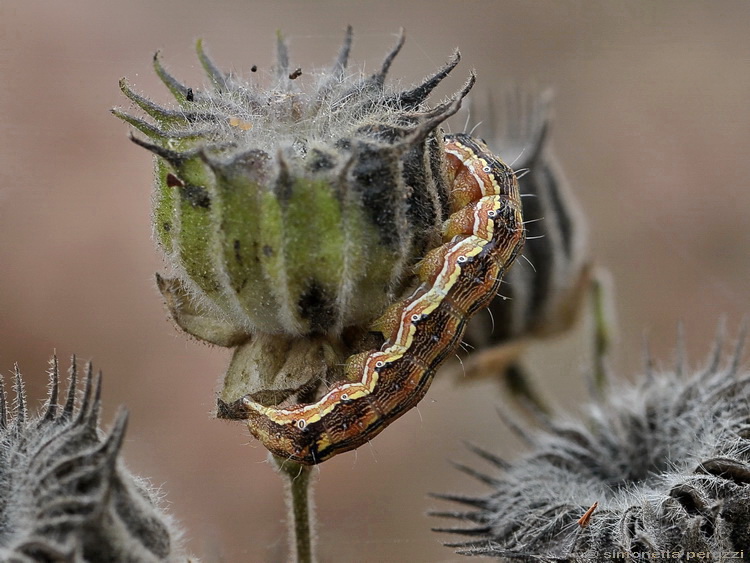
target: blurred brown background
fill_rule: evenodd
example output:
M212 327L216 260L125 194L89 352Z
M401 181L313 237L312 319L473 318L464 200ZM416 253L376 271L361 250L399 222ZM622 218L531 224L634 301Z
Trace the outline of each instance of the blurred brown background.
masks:
M54 349L64 358L75 352L104 370L105 425L120 404L132 412L125 455L131 469L163 487L172 512L183 523L192 552L208 561L280 561L286 548L282 491L261 449L243 426L211 420L216 382L228 362L228 352L187 340L169 323L152 275L163 266L150 238L151 156L127 140L127 127L109 114L111 106L127 104L116 84L125 75L137 89L163 102L169 98L151 70L151 55L159 48L173 74L197 85L202 81L192 45L201 36L220 65L241 71L272 63L274 31L282 28L290 39L293 61L304 69L327 64L337 51L347 23L355 27L354 61L373 69L392 46L399 26L407 29L407 43L390 73L408 85L436 69L458 45L464 60L437 97L457 89L473 66L479 74L478 89L500 89L518 81L556 89L553 145L588 215L595 258L614 275L620 331L614 358L615 368L629 377L639 370L644 333L661 365L671 362L677 322L684 321L693 363L703 359L718 319L725 314L731 331L748 312L750 269L750 159L750 5L746 2L542 2L498 1L339 2L141 1L0 2L0 370L7 380L15 360L21 364L35 405L44 397L46 360ZM444 373L421 404L367 447L325 463L317 477L320 553L322 561L460 561L429 528L445 523L425 515L429 508L451 508L426 496L429 491L481 492L483 488L451 468L447 459L475 463L460 441L465 438L512 457L519 447L499 422L495 410L503 396L491 382L460 386ZM580 334L535 351L532 363L541 383L560 407L575 410L586 360Z

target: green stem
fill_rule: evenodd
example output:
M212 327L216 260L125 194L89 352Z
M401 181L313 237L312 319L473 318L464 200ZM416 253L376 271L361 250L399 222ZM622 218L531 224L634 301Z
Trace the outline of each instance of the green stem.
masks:
M285 496L288 514L287 521L290 551L295 553L297 563L314 563L315 559L314 548L314 509L312 501L312 489L310 481L311 467L274 456L272 456L277 469L284 479L287 492Z
M534 385L525 369L518 362L513 362L508 367L504 375L504 382L512 398L524 408L539 411L539 412L548 414L552 412Z
M611 281L609 280L608 273L601 269L597 269L594 273L591 290L594 327L593 341L594 357L594 383L597 390L602 391L606 389L609 379L607 360L611 346L612 334L614 327L613 315L611 311L612 299Z

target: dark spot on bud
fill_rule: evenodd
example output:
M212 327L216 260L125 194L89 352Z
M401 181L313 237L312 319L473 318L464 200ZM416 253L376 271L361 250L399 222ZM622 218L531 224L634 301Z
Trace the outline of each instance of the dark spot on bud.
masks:
M282 157L278 159L279 169L277 179L274 188L274 193L281 204L285 206L291 197L293 192L294 180L289 170L287 163Z
M255 71L256 73L258 69L257 65L252 65L250 70L254 73Z
M330 155L318 149L311 149L307 157L308 167L309 171L315 172L333 169L335 165L335 159Z
M399 168L398 154L388 149L384 149L376 145L361 143L356 148L358 159L350 174L353 189L360 193L362 198L363 208L369 216L372 223L378 227L380 238L383 244L391 248L398 248L403 238L403 225L400 220L398 211L404 204L403 185Z
M257 149L253 149L235 156L228 164L215 164L214 166L223 174L230 178L237 176L242 177L253 183L263 184L267 182L270 172L271 157L265 152Z
M263 254L267 257L271 257L274 253L272 247L268 245L263 245L262 250Z
M298 67L293 72L289 74L289 79L293 80L301 76L302 74L302 69Z
M193 100L194 102L194 95L193 90L192 88L188 88L186 92L186 97L185 95L186 101L192 102Z
M347 150L347 151L351 149L351 140L347 138L342 138L337 140L334 144L335 148L343 150Z
M163 230L166 232L170 232L172 227L170 222L164 222L163 225Z
M235 258L238 264L242 265L243 262L241 252L240 253L241 247L240 240L236 239L235 239L233 243L233 246Z
M334 300L326 289L317 280L313 280L307 289L300 297L298 301L298 306L300 314L303 318L309 319L310 323L310 327L313 332L320 333L326 332L334 323L336 319L337 311Z
M194 207L199 207L209 209L211 202L208 192L204 187L188 184L184 184L180 190L181 197L190 203Z
M169 187L183 187L184 183L177 177L169 172L166 177L166 185Z

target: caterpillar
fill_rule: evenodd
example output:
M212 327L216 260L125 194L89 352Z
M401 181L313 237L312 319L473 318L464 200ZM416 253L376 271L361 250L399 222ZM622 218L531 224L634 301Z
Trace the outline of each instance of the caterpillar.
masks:
M485 143L466 134L445 135L446 174L450 187L449 216L443 226L442 245L428 252L417 267L418 287L406 298L392 305L370 328L383 334L385 341L379 350L372 350L349 356L345 366L346 379L335 385L316 402L285 407L263 405L245 396L241 402L250 433L275 455L308 465L317 464L338 454L357 448L377 435L387 426L417 404L426 393L438 368L455 350L461 341L468 321L478 311L488 306L497 293L501 280L524 244L525 236L517 178L511 168L491 153Z

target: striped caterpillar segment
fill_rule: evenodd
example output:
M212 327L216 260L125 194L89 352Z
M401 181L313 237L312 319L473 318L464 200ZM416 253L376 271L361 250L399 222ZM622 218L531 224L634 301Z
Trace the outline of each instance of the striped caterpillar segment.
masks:
M443 244L428 253L418 267L419 286L411 295L391 306L374 324L372 329L382 333L386 340L380 349L353 355L347 361L345 369L347 379L333 387L318 402L287 407L265 406L247 396L242 400L251 433L276 455L305 464L319 463L337 454L354 449L368 441L421 400L428 388L437 369L458 347L470 318L479 310L488 306L497 293L502 277L513 262L525 239L517 180L512 170L498 158L491 154L484 143L464 134L445 137L445 153L450 191L450 216L443 226Z

